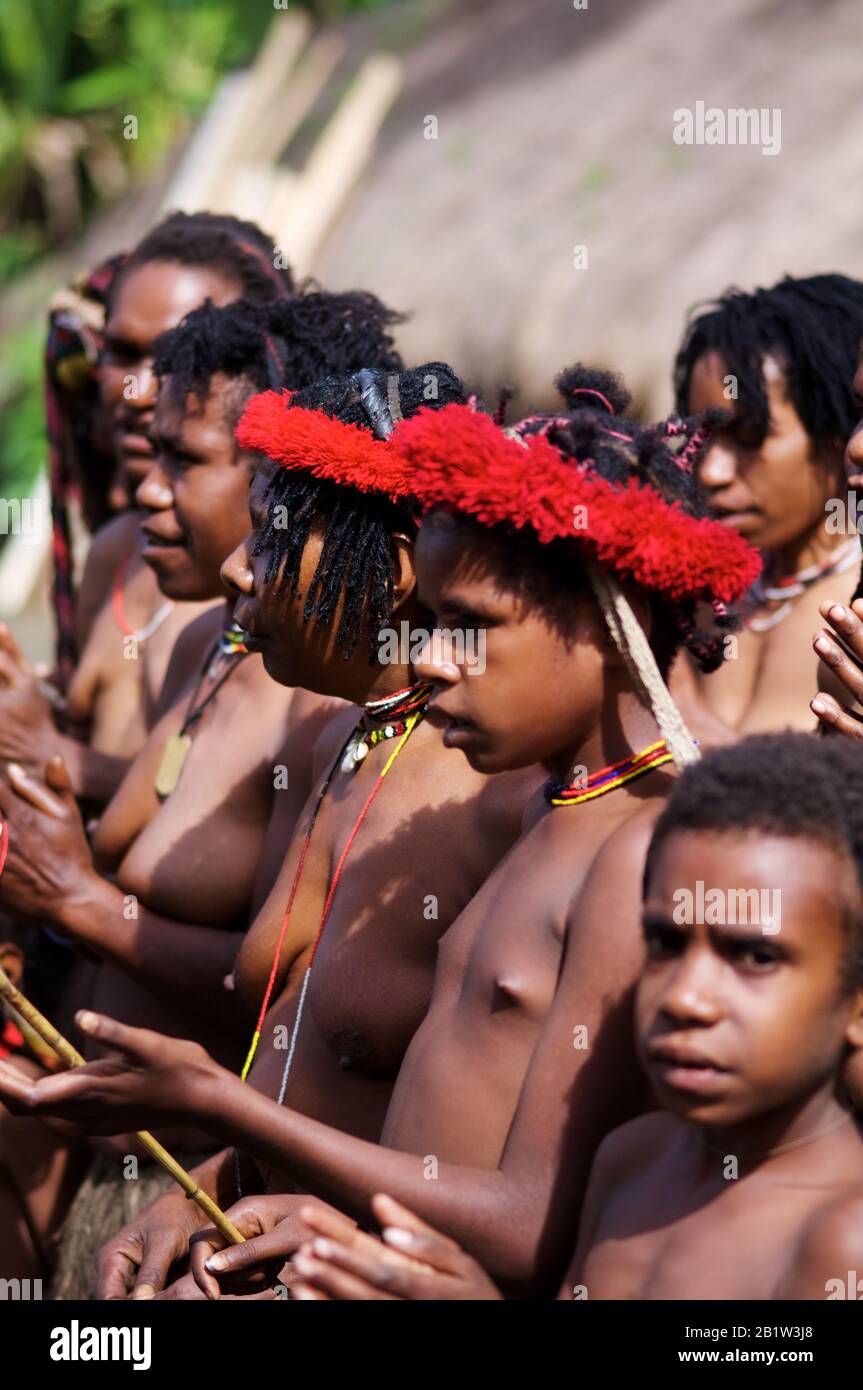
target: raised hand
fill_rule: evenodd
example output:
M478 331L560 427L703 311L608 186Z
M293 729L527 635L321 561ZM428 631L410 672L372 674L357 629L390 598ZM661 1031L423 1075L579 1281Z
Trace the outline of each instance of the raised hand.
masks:
M856 600L850 607L828 602L822 604L819 611L832 632L825 629L813 639L813 646L820 659L829 668L839 685L851 697L848 705L841 703L829 692L819 691L809 705L821 723L855 740L863 740L863 717L849 706L851 702L863 707L863 600Z
M146 1029L133 1028L83 1010L76 1015L76 1024L87 1036L110 1049L109 1055L85 1066L26 1084L0 1065L0 1095L15 1114L47 1115L73 1122L90 1135L114 1135L193 1119L201 1093L205 1093L204 1109L211 1102L211 1088L219 1088L231 1074L224 1071L199 1044L165 1037Z

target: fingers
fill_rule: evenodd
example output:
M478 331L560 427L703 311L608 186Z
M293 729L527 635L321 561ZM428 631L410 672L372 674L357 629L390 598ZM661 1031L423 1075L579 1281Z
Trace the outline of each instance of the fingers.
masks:
M11 762L7 764L8 781L17 795L38 810L56 819L63 819L66 809L65 802L53 794L47 785L25 770L17 763ZM55 761L53 758L48 766Z
M0 623L0 655L19 666L26 667L26 663L17 641L8 626L4 623Z
M31 1114L31 1098L34 1087L33 1079L25 1076L7 1063L0 1061L0 1097L8 1110L16 1116Z
M152 1059L154 1051L164 1040L161 1035L151 1030L132 1027L103 1015L87 1010L79 1010L75 1016L76 1025L86 1036L132 1059L146 1063Z
M310 1204L301 1205L299 1212L300 1219L312 1232L349 1244L358 1233L357 1223L342 1213L330 1207Z
M822 724L834 729L839 733L857 741L863 741L863 717L842 706L826 692L818 692L817 696L810 702L810 708Z
M64 761L60 754L54 754L48 761L45 768L45 781L52 790L58 793L64 802L74 801L75 796L70 777Z
M242 1245L231 1246L209 1257L206 1262L208 1273L222 1275L250 1269L258 1265L269 1264L278 1259L283 1262L294 1254L307 1233L303 1228L299 1228L296 1221L281 1222L270 1231L260 1235L248 1237ZM241 1220L236 1222L241 1233L245 1234Z
M227 1244L225 1237L215 1228L207 1228L192 1236L190 1243L190 1271L199 1289L211 1300L218 1300L222 1292L217 1278L206 1267L208 1260L216 1253L224 1249Z
M100 1251L97 1266L98 1270L97 1297L100 1301L125 1300L129 1295L134 1282L137 1265L132 1255L125 1251L111 1251L110 1256Z
M312 1247L304 1246L302 1252L296 1255L293 1264L301 1280L300 1288L308 1286L334 1300L394 1301L397 1295L378 1285L369 1278L369 1270L373 1268L370 1261L360 1263L365 1273L353 1272L350 1261L358 1262L356 1257L344 1247L335 1245L330 1247L333 1254L325 1260L313 1257Z
M456 1275L461 1271L464 1257L461 1248L449 1238L434 1230L413 1213L390 1197L379 1193L373 1200L373 1209L382 1226L382 1238L386 1244L422 1262L441 1273Z

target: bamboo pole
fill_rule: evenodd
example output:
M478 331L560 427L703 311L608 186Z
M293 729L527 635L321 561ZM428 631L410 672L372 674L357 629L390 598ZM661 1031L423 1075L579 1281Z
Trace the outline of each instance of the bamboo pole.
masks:
M163 1166L186 1193L204 1212L231 1244L244 1243L244 1237L206 1192L199 1188L191 1176L149 1132L143 1131L135 1135L157 1162ZM26 1022L48 1047L56 1053L69 1069L85 1065L85 1059L58 1031L15 986L0 965L0 995Z

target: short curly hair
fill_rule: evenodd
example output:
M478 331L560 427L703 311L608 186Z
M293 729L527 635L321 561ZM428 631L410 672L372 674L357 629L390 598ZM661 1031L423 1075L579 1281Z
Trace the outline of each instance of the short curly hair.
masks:
M702 831L735 834L751 831L767 836L811 840L824 845L840 856L846 853L855 870L860 890L857 902L845 906L850 938L845 981L849 989L863 986L863 749L843 739L824 740L811 733L789 732L754 735L734 744L710 750L675 781L663 810L656 823L646 859L643 884L645 896L663 846L673 834Z

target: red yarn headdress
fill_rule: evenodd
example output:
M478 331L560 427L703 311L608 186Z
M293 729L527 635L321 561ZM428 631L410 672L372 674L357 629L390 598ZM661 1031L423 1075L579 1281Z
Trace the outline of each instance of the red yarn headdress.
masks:
M425 510L440 504L474 517L485 526L506 523L531 528L543 544L558 538L571 538L586 546L599 565L675 602L687 599L732 602L744 594L761 570L760 556L744 539L715 520L690 516L678 502L667 502L655 489L631 478L625 485L615 485L592 472L587 461L567 461L541 432L509 437L488 417L456 403L437 410L424 409L398 425L391 441L413 490Z
M241 448L261 452L282 467L310 472L316 477L354 488L365 493L379 493L397 501L414 492L408 463L392 449L390 442L376 439L370 430L332 418L321 411L290 405L291 392L285 390L280 393L270 390L251 397L235 432Z

